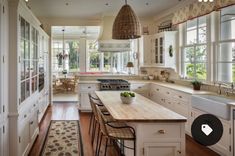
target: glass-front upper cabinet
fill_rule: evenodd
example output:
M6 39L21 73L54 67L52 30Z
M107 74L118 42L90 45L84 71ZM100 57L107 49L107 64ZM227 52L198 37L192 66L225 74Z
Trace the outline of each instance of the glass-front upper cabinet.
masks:
M154 62L155 64L159 64L160 65L164 63L164 55L163 57L164 53L164 41L163 37L158 34L158 35L155 36L154 43L155 41L154 46L154 56L155 60Z
M20 87L21 98L21 102L25 101L29 96L37 90L38 76L38 31L34 28L30 26L29 22L27 22L22 16L20 19L20 55L21 59L20 66L21 89Z

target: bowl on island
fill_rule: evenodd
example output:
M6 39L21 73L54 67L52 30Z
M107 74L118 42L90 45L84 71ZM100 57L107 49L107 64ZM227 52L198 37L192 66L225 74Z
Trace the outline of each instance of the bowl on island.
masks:
M129 92L122 92L120 95L120 97L122 101L123 104L130 104L134 102L135 100L135 93Z

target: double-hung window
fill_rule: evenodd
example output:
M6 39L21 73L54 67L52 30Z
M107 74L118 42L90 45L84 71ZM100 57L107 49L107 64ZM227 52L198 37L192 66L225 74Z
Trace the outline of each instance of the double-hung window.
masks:
M220 40L218 46L217 57L216 58L217 79L218 81L227 82L235 82L235 5L232 6L224 8L221 10L220 21L220 30L221 28L220 35Z
M186 22L186 26L184 30L185 34L184 45L182 49L183 49L183 57L182 55L183 61L182 72L183 76L189 79L193 79L206 80L207 78L207 27L207 16L201 16L203 17L196 18L192 20Z

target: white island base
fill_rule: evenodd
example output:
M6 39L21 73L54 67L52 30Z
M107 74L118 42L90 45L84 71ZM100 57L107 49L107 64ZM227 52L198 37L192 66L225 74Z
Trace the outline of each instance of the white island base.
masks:
M155 122L153 123L128 123L128 125L134 128L136 132L136 156L185 156L185 123L183 122ZM126 148L125 149L125 155L128 156L134 156L134 154L133 150ZM132 147L134 146L133 141L126 141L124 146Z

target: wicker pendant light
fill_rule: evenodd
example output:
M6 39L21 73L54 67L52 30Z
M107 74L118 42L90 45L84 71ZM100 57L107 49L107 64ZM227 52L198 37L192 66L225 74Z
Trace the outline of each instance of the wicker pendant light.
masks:
M135 13L132 9L127 3L127 0L125 0L125 2L126 4L122 7L117 16L115 20L113 25L112 36L113 39L119 39L123 40L128 39L133 39L140 38L141 36L140 27L140 23L138 18Z

